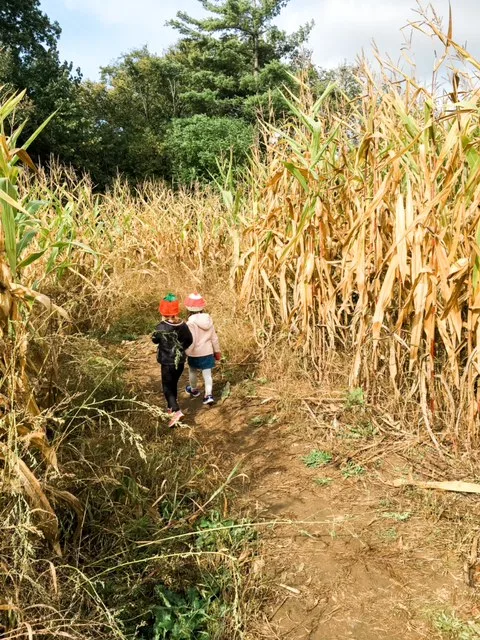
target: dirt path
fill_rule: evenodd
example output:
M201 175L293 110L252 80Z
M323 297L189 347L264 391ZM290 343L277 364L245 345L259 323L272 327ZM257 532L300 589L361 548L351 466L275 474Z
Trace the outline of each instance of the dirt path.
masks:
M331 439L327 441L328 428L322 429L322 422L299 412L299 423L293 426L276 421L274 400L269 399L269 387L251 380L236 380L231 382L231 394L224 402L204 409L200 399L190 400L183 394L182 404L192 436L211 449L226 474L239 462L246 477L239 501L256 519L290 521L267 529L264 534L263 557L265 575L272 585L274 597L264 614L264 622L253 637L325 640L405 640L425 638L475 638L475 635L453 635L455 620L469 619L479 615L474 600L474 590L466 587L459 550L463 540L456 547L449 515L465 498L392 488L383 481L407 472L405 458L395 452L375 455L369 464L361 466L352 461L338 465L334 460L326 467L309 469L301 459L312 451L332 450ZM159 375L151 342L146 338L138 341L128 364L130 378L150 402L162 405ZM216 394L218 398L223 384L218 371ZM367 451L371 448L360 441L357 446ZM170 430L166 437L177 437Z

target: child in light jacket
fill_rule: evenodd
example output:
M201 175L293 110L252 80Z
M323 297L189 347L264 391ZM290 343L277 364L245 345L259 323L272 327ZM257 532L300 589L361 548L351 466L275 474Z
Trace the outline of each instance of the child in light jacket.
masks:
M205 388L203 405L214 404L212 371L215 366L215 362L221 360L221 351L218 337L216 333L213 321L210 315L204 312L207 303L199 293L192 293L185 301L185 308L193 314L187 319L187 325L192 335L193 341L191 346L186 351L188 359L189 371L189 384L186 388L186 392L192 397L197 397L201 394L197 387L198 374L201 370Z

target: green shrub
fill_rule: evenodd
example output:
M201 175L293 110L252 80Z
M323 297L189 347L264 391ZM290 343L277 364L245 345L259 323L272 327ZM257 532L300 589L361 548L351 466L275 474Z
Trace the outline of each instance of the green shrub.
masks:
M196 115L192 117L173 120L166 137L166 146L172 162L172 174L175 181L182 184L191 184L197 181L205 181L218 174L218 160L231 155L234 167L239 167L246 158L253 140L253 127L249 124L242 120L228 117L209 117L205 115Z
M227 609L217 598L217 594L208 589L203 593L196 588L190 588L184 593L174 592L159 584L155 589L155 595L158 602L151 609L151 622L146 627L140 628L138 637L148 640L190 640L194 638L205 640L211 638L210 628L217 620L221 620Z

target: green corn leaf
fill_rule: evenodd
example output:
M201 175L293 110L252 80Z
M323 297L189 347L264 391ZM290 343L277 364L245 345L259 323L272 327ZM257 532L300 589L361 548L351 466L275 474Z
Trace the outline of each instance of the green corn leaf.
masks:
M21 148L25 150L29 147L32 142L36 139L49 123L58 112L58 109L48 117L35 131L22 146ZM14 165L19 159L17 155L11 160Z
M289 172L296 178L301 185L307 195L309 192L309 188L308 181L299 169L299 168L292 163L288 162L285 162L284 165Z
M4 180L11 184L6 178L0 178L0 199L8 204L12 207L28 215L28 213L22 205L17 201L16 197L16 191L15 193L15 197L12 197L7 191L3 189L2 184Z
M44 200L32 200L25 205L25 209L32 215L36 215L39 210L44 207L49 205L50 203L48 201Z
M17 260L23 252L31 243L38 233L38 229L27 229L21 239L17 242L16 247Z
M327 98L337 87L338 83L337 82L333 82L328 84L321 96L318 98L314 105L312 110L315 115L317 115L321 107Z
M4 201L1 206L2 212L1 218L3 227L4 234L6 255L13 275L15 275L16 269L16 229L14 209L9 200L15 204L17 197L16 191L12 184L5 178L0 178L0 196Z
M315 208L316 202L314 198L313 201L305 203L299 223L296 232L294 236L289 242L282 252L278 261L282 262L291 250L296 244L303 233L304 227L307 222L315 212Z
M311 167L315 167L322 157L327 149L328 149L329 145L335 137L341 125L338 125L332 132L322 147L318 150L317 154L313 158L311 162Z
M49 273L54 270L57 259L60 252L60 249L56 246L54 246L51 251L46 267L46 274L50 274Z
M31 264L43 256L47 250L48 249L43 249L43 250L31 253L28 257L21 261L17 264L17 270L19 271L24 268Z
M92 248L85 244L78 241L71 241L69 244L72 246L76 247L89 254L93 256L97 256L97 254Z
M19 104L24 97L26 93L26 88L24 90L12 96L3 102L0 106L0 121L7 119L13 112L18 104Z
M17 146L17 142L23 130L28 122L28 119L25 119L12 133L10 137L10 144L12 148L16 147Z

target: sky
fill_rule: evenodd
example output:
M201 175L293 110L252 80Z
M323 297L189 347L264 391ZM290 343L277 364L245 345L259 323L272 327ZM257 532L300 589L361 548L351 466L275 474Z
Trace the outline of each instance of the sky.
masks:
M85 78L97 80L100 67L107 65L122 54L146 44L152 52L160 54L178 39L178 33L164 23L181 10L199 18L204 14L199 0L41 0L41 7L51 19L58 21L62 29L59 47L62 58L73 62L74 67L80 67ZM333 68L344 62L353 63L362 50L370 57L374 40L382 55L388 54L395 61L400 59L402 48L412 31L407 26L410 21L419 20L416 0L291 0L275 22L289 33L312 18L315 22L309 44L315 63L324 68ZM455 40L468 48L471 54L480 59L480 0L451 0ZM441 55L442 49L438 42L434 43L426 36L416 33L412 42L412 49L419 76L427 79L433 64L434 49ZM443 17L445 27L448 23L448 0L433 0L432 4L439 15Z

